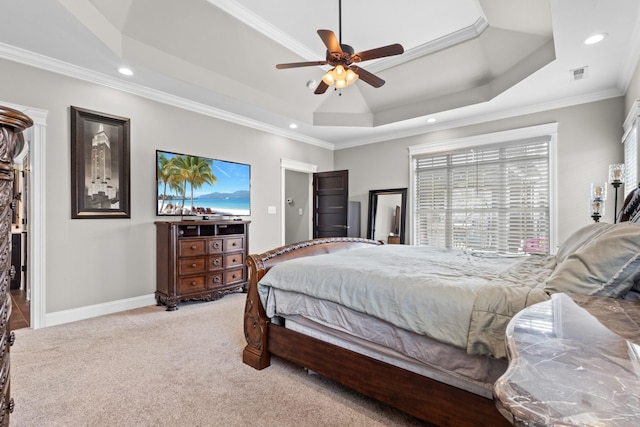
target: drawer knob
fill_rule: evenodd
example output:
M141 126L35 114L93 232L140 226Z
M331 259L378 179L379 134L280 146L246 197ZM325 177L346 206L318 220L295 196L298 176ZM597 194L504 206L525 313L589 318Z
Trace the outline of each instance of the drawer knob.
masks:
M9 337L8 340L8 341L11 347L14 344L15 340L15 333L13 332L11 332Z
M191 248L193 250L197 249L196 248L196 245L192 245Z
M196 268L196 264L194 262L191 266L192 268Z
M192 283L191 281L191 286L196 286L197 283L194 281Z
M220 265L220 261L219 259L215 259L214 264L215 265Z
M232 246L237 246L237 243L236 242L232 242Z
M232 261L234 263L238 262L237 258L233 258Z
M12 413L14 411L15 405L13 397L12 399L11 397L9 403L8 407L9 413Z
M217 275L216 278L215 276L213 280L214 282L215 283L219 283L220 281L220 279Z
M233 274L232 277L234 279L237 277L236 274Z

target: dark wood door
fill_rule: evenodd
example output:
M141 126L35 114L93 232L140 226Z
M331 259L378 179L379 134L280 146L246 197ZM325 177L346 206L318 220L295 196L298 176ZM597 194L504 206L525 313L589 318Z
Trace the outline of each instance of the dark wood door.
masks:
M313 198L314 202L313 211L314 217L313 226L313 238L330 237L340 237L347 236L348 200L348 170L337 171L317 173L313 173Z

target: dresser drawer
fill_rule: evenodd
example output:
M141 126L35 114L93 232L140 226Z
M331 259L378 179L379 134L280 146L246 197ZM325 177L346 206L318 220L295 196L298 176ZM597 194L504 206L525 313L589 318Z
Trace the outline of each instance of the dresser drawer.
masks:
M223 272L218 272L220 273L215 273L209 274L207 279L208 281L208 288L211 289L221 286L224 284L223 279Z
M224 283L227 285L243 281L244 277L244 269L240 268L239 269L229 270L230 271L225 271Z
M198 276L184 277L179 279L178 286L178 292L182 294L187 294L191 292L201 291L206 289L206 275L202 275Z
M179 274L182 275L201 273L206 272L207 257L199 257L197 258L185 258L179 260Z
M213 254L219 253L223 252L223 239L219 238L217 239L209 239L208 242L208 253Z
M242 250L244 247L244 238L242 237L235 237L233 238L229 238L225 239L224 246L224 251L227 252L231 251Z
M243 253L233 253L235 254L231 254L225 255L225 268L230 268L236 266L242 266L244 261L243 257Z
M223 262L223 256L221 255L218 255L214 256L210 256L208 259L208 270L211 271L222 269L224 265Z
M179 256L189 256L206 255L206 240L202 239L187 239L178 241L179 247Z

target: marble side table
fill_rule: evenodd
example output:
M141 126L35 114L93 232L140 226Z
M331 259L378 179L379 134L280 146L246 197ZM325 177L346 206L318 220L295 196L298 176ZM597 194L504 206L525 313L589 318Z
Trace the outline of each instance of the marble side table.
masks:
M506 332L506 341L510 366L494 385L494 397L498 409L513 425L521 426L640 426L640 303L615 299L562 294L556 294L548 301L533 305L521 311L510 322Z

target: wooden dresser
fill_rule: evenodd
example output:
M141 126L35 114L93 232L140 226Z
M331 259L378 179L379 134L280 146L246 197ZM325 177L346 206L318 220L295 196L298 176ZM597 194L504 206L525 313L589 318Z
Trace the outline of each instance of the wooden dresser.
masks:
M238 290L246 290L247 274L245 263L248 253L248 231L249 221L190 221L156 222L157 266L157 286L155 295L159 305L166 305L168 311L176 310L178 302L188 300L216 300L230 292Z
M0 389L2 394L0 398L0 426L8 426L11 412L14 408L14 402L10 395L10 346L14 343L15 335L10 330L11 303L10 288L10 281L12 277L11 264L11 226L14 176L13 157L22 150L24 143L22 131L33 125L32 120L21 112L5 107L0 106Z

